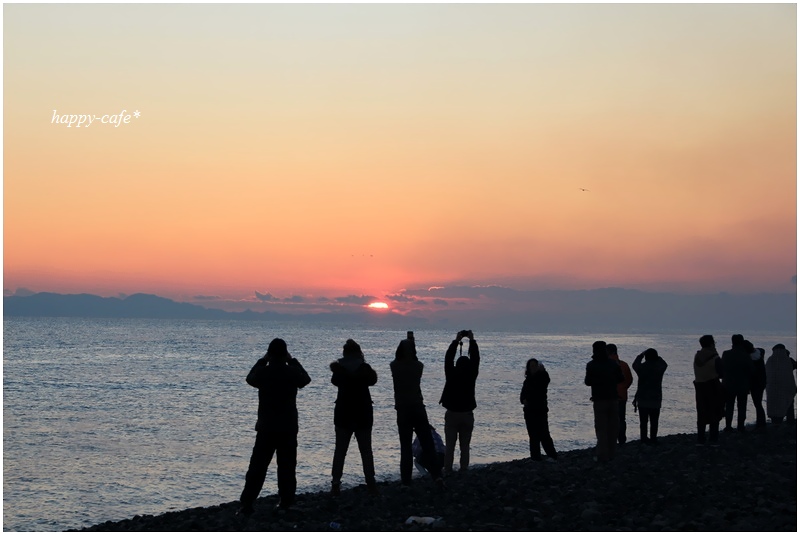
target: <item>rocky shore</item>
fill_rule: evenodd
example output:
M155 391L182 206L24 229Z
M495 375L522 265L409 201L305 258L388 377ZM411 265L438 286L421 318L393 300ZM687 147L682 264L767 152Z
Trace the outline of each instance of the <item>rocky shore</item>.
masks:
M363 485L344 490L337 498L323 492L299 494L295 510L279 514L272 512L278 497L268 496L258 499L255 513L246 519L236 515L237 502L99 524L86 531L484 531L797 531L797 510L796 425L781 424L758 430L748 427L747 433L721 433L720 447L696 446L693 433L660 437L658 445L643 445L636 439L619 448L615 459L607 463L594 462L592 449L562 452L557 463L537 462L527 459L481 466L447 477L445 489L437 489L430 479L415 479L410 487L402 487L398 481L379 484L380 495L370 496ZM354 456L348 469L361 469ZM276 477L272 465L267 477ZM407 523L410 517L421 519Z

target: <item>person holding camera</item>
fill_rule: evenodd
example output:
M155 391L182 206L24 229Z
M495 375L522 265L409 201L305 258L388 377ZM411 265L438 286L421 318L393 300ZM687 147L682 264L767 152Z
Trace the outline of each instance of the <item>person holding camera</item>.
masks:
M654 348L649 348L636 357L632 366L638 377L638 385L635 397L638 407L640 420L641 443L653 445L657 444L658 423L662 401L662 379L668 365L664 359L660 357ZM648 439L648 423L651 431Z
M245 479L246 483L241 495L239 514L248 515L252 513L254 504L263 486L268 468L273 456L277 454L277 471L279 502L277 511L285 511L294 503L296 490L296 471L298 420L296 401L297 391L311 382L310 378L300 363L289 354L285 340L276 337L270 342L266 355L257 361L246 378L247 383L259 390L257 434Z
M474 428L474 410L477 406L475 396L475 387L480 365L480 352L471 330L463 330L458 332L456 337L451 343L446 352L444 366L446 382L439 402L446 409L445 416L445 450L444 469L445 473L451 472L453 467L455 449L457 439L460 446L460 463L459 470L464 471L468 469L471 436ZM468 352L465 357L462 353L456 362L455 357L456 349L463 346L462 338L469 338Z
M435 461L436 455L435 447L430 431L430 425L424 403L420 384L424 366L417 357L413 332L409 331L406 338L400 342L390 366L393 382L395 405L400 445L400 467L401 481L403 485L410 485L412 480L413 462L412 444L414 432L419 439L425 464L432 467L431 475L439 488L444 488L441 469Z

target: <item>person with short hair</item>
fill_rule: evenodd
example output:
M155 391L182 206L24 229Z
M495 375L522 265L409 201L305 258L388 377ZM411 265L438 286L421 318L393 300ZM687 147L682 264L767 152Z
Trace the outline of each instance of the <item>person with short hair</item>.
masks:
M750 383L750 393L756 414L756 428L762 428L766 426L766 415L763 404L763 398L766 387L766 373L764 355L766 351L762 348L755 348L752 342L745 340L746 348L752 362L752 373Z
M619 422L617 385L624 380L620 366L608 357L607 350L607 345L605 341L597 341L593 343L591 360L586 366L585 384L591 387L591 399L593 403L595 432L597 437L596 456L598 461L603 462L610 461L614 457L618 433Z
M331 495L339 496L346 455L352 436L355 435L361 457L363 470L368 491L372 494L378 493L376 482L371 438L373 423L373 405L369 387L377 384L377 374L365 360L361 347L353 339L348 339L343 347L342 357L329 365L332 373L331 383L336 386L338 391L334 409L335 445L332 469Z
M474 410L477 406L475 395L475 387L480 365L480 350L471 330L461 330L450 344L446 352L444 365L445 375L445 383L439 403L446 409L444 430L445 436L445 446L444 469L445 473L452 472L456 442L458 441L460 448L460 460L459 471L465 471L469 468L471 438L474 427ZM469 339L468 355L462 355L455 359L456 349L461 346L464 337Z
M722 383L726 393L726 401L725 418L726 422L725 431L729 432L733 430L732 423L735 403L737 410L737 429L740 433L745 431L745 426L747 402L747 398L750 391L750 381L753 366L749 354L746 349L744 337L740 334L733 334L732 339L732 348L723 352L722 357Z
M277 455L278 494L280 499L277 510L283 512L294 504L296 489L297 435L299 430L296 398L298 390L310 383L311 379L298 360L290 355L285 341L276 337L270 343L265 356L258 360L249 373L245 381L259 392L257 436L245 478L246 482L240 498L239 514L250 515L253 511L254 504L263 486L268 468L273 456Z
M706 441L706 425L709 430L709 445L714 446L718 445L719 429L719 423L724 413L725 398L720 381L718 369L721 365L721 360L717 352L713 335L703 335L699 340L701 348L695 355L693 363L695 395L697 412L697 445L704 445Z

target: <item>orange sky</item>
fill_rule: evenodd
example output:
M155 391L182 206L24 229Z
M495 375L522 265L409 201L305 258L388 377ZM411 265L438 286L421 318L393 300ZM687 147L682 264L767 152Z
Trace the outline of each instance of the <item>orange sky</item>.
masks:
M587 288L614 286L668 291L795 292L796 263L796 5L35 5L4 5L4 288L104 294L147 292L187 299L196 294L234 297L269 291L275 295L382 295L406 288L453 284L505 284L522 289L542 287ZM98 119L88 129L51 123L56 114L95 114ZM119 128L99 123L100 115L141 112Z

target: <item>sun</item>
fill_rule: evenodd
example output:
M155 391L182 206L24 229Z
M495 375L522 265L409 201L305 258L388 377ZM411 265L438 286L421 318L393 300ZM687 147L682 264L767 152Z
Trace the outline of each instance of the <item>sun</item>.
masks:
M384 310L389 308L387 304L383 302L373 302L368 305L367 304L367 308L373 309Z

